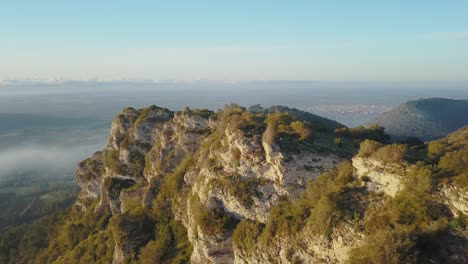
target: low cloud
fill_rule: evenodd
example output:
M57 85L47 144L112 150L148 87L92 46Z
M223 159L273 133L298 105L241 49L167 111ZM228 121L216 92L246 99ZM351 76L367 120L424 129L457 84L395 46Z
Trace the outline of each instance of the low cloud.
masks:
M22 174L27 173L34 173L41 177L71 177L78 163L85 158L89 156L94 152L103 147L100 145L89 145L64 147L44 146L34 145L36 146L24 146L16 148L11 148L0 151L0 180Z

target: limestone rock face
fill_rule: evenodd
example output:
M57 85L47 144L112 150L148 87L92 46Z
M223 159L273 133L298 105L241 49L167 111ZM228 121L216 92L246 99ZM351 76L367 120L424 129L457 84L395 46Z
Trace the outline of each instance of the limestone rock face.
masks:
M440 192L442 200L448 205L454 215L457 216L461 213L468 215L468 190L464 190L456 187L457 186L449 185L448 184L443 186Z
M95 198L99 196L100 192L102 177L104 173L103 154L101 151L98 151L89 158L79 163L78 167L75 173L76 180L81 189L81 196L84 198Z
M281 196L292 196L305 189L307 181L315 178L325 171L331 169L343 159L331 153L304 152L296 153L285 153L275 144L269 144L263 141L261 136L248 137L239 130L234 131L227 129L218 131L220 140L219 146L210 148L203 152L193 169L185 175L185 181L191 188L191 193L198 196L203 204L213 207L220 207L227 213L237 219L249 219L265 223L270 210L277 203ZM207 236L202 230L194 226L191 208L187 205L187 210L181 213L181 219L188 219L184 223L188 230L190 240L194 249L191 259L193 263L232 263L236 261L231 238L229 234L225 237L215 238ZM237 196L236 184L244 186L242 192L251 192L248 198ZM208 162L209 166L205 166Z
M156 136L166 122L168 122L173 116L173 112L163 108L153 106L148 108L139 110L131 108L124 109L113 121L108 142L101 156L101 163L103 163L105 168L101 175L101 182L99 186L101 197L100 208L110 206L112 212L120 213L120 201L118 198L121 189L126 188L144 179L143 172L145 165L145 157L155 142Z
M176 112L154 106L144 109L127 108L113 120L108 143L105 148L79 164L76 175L81 192L77 203L86 211L90 200L100 200L96 210L98 214L111 213L114 219L129 217L129 212L153 209L163 191L162 186L172 184L177 196L170 210L175 218L186 230L188 239L193 250L190 258L193 263L343 263L347 260L349 251L362 243L365 232L346 222L326 236L314 235L307 225L300 234L273 238L268 247L251 252L245 252L235 247L233 241L233 230L212 231L202 226L200 208L213 212L220 213L234 223L246 219L266 224L272 208L284 197L296 198L305 190L307 183L325 172L334 168L345 158L337 153L337 149L314 148L315 141L302 148L289 150L277 142L269 143L263 140L264 122L261 129L240 127L221 120L221 114L206 110L187 110ZM393 198L403 187L403 181L408 169L408 165L386 164L376 160L357 156L352 159L354 176L361 179L369 192L382 192ZM127 263L129 259L139 254L139 250L154 237L154 231L144 226L154 220L140 214L138 221L131 219L120 223L119 229L112 230L115 242L114 263ZM446 185L440 192L442 198L455 214L459 211L467 213L467 194ZM190 164L180 169L189 160ZM179 179L183 187L177 186Z
M314 179L322 173L334 167L343 159L330 152L302 151L295 153L288 153L280 149L279 145L263 142L261 134L249 135L238 129L227 127L220 127L220 122L211 111L193 111L189 109L179 112L173 112L155 106L144 109L126 108L113 121L108 142L104 150L95 154L81 163L76 173L77 180L82 189L80 196L99 199L98 212L103 213L108 209L113 215L125 213L134 207L143 206L150 207L161 183L166 175L172 173L188 155L194 155L194 165L184 174L184 180L189 189L189 196L197 195L203 207L214 209L219 208L237 220L250 219L261 222L266 222L269 212L282 196L294 196L305 189L308 180ZM215 236L205 233L195 221L195 212L190 203L189 199L181 198L176 218L181 221L187 229L193 251L191 259L193 263L226 263L243 262L242 258L237 259L235 251L230 233ZM114 263L121 263L127 258L131 248L136 242L127 241L123 243L116 243ZM237 184L246 188L250 196L246 197L238 194L245 189L235 189Z
M154 136L157 140L147 155L148 160L144 173L145 177L148 181L155 177L160 177L164 174L173 170L188 153L194 153L198 148L205 137L210 131L208 118L202 116L190 114L190 112L179 112L174 115L173 119L167 122L158 129L154 130Z
M403 187L402 180L404 176L407 171L407 168L401 165L397 164L393 164L387 165L375 159L358 157L357 156L352 159L353 166L355 169L358 177L364 177L367 182L367 187L372 191L379 192L383 192L388 195L394 197L398 191L400 191Z
M310 231L306 229L301 232L299 238L293 239L290 237L276 238L269 247L253 252L244 252L238 249L235 252L235 263L243 264L250 263L260 264L275 263L346 263L349 251L355 247L362 243L362 234L356 232L354 228L350 226L345 226L340 229L334 231L329 238L323 236L311 235Z

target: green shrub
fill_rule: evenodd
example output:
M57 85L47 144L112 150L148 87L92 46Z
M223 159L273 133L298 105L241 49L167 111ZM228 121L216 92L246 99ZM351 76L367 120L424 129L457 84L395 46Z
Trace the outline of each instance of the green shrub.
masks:
M160 108L154 105L152 105L148 107L140 110L140 114L139 116L134 123L133 126L135 128L142 122L146 119L151 111L156 111L154 110L160 109Z
M395 197L391 204L391 213L392 221L403 225L407 225L418 224L427 220L427 205L425 201L420 201L418 196L411 195L411 196L406 193L406 195L399 195Z
M138 151L132 151L129 156L130 165L131 163L130 169L132 176L136 178L144 176L143 175L143 171L145 167L145 155L141 153Z
M155 223L153 219L151 219L144 208L141 207L115 216L110 220L110 225L114 239L117 244L121 246L125 243L132 243L126 239L129 238L133 238L140 237L142 241L138 241L143 245L155 237L153 234Z
M359 151L358 156L364 157L368 157L379 149L383 147L383 145L382 143L367 139L362 142L361 142Z
M380 127L376 125L374 125L369 128L367 128L363 126L357 126L359 127L349 129L347 134L351 136L351 138L358 140L362 140L367 139L380 142L383 143L387 143L390 139L389 135L385 134L385 131L383 127ZM344 129L337 132L341 133L345 133Z
M210 236L220 236L233 231L239 221L234 218L225 212L223 208L217 207L212 209L208 208L201 204L198 196L194 195L191 200L192 211L194 215L194 219L197 224L202 230L206 234Z
M462 148L464 149L456 150L451 152L447 152L440 160L438 166L438 167L451 172L453 173L460 174L468 171L467 166L468 168L468 148Z
M171 228L168 224L160 223L155 227L157 228L155 238L156 239L151 241L142 248L140 256L140 260L142 264L160 263L163 259L162 258L164 254L168 249L171 245L172 235Z
M336 128L334 132L337 137L344 137L349 135L349 131L347 127L338 127L340 128Z
M316 180L309 183L305 192L299 199L292 201L288 201L284 198L275 206L271 210L267 221L259 238L259 242L263 245L269 245L275 236L293 236L299 232L308 224L311 229L314 233L325 235L330 235L333 227L346 219L351 220L357 218L362 218L366 207L366 197L367 193L362 188L358 187L353 176L353 168L351 162L344 162L339 165L337 169L321 175Z
M208 109L195 109L191 110L188 108L187 108L183 111L195 116L199 116L204 118L207 119L213 115L214 115L214 112Z
M181 190L184 180L185 173L186 173L193 164L193 155L191 154L187 154L187 155L182 162L178 165L174 171L169 174L165 176L164 183L165 181L165 187L169 193L170 197L177 197L178 194Z
M428 156L431 158L437 158L443 155L447 147L447 141L442 139L443 140L433 141L429 142L427 146Z
M341 148L343 146L341 137L335 137L334 142L337 147Z
M274 237L279 236L286 236L297 233L305 226L305 222L308 216L308 208L301 206L298 204L283 200L271 209L267 223L266 223L258 240L262 246L268 246L272 242Z
M268 115L265 120L265 123L268 124L277 124L278 126L281 125L289 125L293 120L293 118L289 113L285 112L275 112L277 113L268 114ZM282 131L280 132L284 132L286 131Z
M267 124L267 128L264 134L264 140L269 143L274 142L277 137L282 134L285 135L296 135L300 141L306 140L312 136L312 132L313 130L311 124L299 120L295 120L289 113L277 112L276 113L270 114L266 117L265 122Z
M412 263L416 263L416 256L414 250L415 242L410 233L404 231L400 232L396 232L387 227L386 227L368 235L365 240L364 245L350 251L349 264L361 264L365 263L372 264L389 264Z
M426 166L417 164L419 165L413 165L410 169L405 179L405 187L407 191L414 192L418 194L423 195L431 190L433 183L433 175L431 167Z
M305 123L301 121L295 121L290 124L290 127L293 129L294 133L298 134L301 141L309 138L312 134L312 129Z
M465 215L461 213L459 216L450 221L449 226L454 229L462 231L465 230L468 225L468 217Z
M119 174L123 174L124 173L124 169L120 162L119 158L120 152L119 154L119 150L107 150L105 151L104 152L104 165L109 168L109 169L115 173Z
M237 226L233 233L233 241L236 248L249 252L253 251L257 246L257 242L258 238L263 231L264 225L258 222L246 219L241 221Z
M400 163L404 161L405 156L407 152L407 145L397 144L391 144L380 148L372 154L371 153L371 157L386 163Z
M310 216L309 221L312 231L317 234L330 235L334 227L346 220L350 221L362 219L366 208L366 192L364 189L355 187L347 187L343 186L337 191L322 195L316 204Z
M113 261L114 244L113 240L112 235L107 229L102 232L96 233L91 235L87 237L72 249L62 256L63 263L97 263L101 264L110 263Z
M245 178L238 175L234 175L222 178L221 178L211 183L217 185L230 193L229 194L235 197L241 204L248 208L250 208L253 204L253 197L260 197L260 192L256 189L265 183L263 181L256 178Z
M454 177L453 178L453 184L459 188L463 190L464 190L468 189L468 172L464 172Z

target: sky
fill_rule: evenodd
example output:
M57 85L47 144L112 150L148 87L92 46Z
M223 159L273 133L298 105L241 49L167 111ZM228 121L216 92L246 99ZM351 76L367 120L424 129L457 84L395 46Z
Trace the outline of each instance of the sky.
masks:
M212 1L196 0L190 1L90 0L70 1L63 0L49 1L0 0L0 79L96 79L213 80L298 80L375 81L468 81L468 1L434 1L428 0L396 1L293 1L254 1Z

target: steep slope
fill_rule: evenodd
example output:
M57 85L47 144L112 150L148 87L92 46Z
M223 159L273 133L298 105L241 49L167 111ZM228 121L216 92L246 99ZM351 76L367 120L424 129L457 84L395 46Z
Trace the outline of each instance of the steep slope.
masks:
M84 212L94 212L99 218L112 216L110 224L115 240L114 263L125 263L131 260L146 259L158 260L158 254L144 253L159 250L161 259L174 245L158 246L158 229L163 221L169 228L166 235L186 245L181 251L191 252L190 259L196 263L234 261L234 249L231 236L236 224L242 219L265 222L272 207L284 196L293 197L304 190L308 181L315 178L323 172L332 168L356 150L356 145L349 139L338 147L334 140L334 128L343 126L337 122L294 109L278 106L267 109L259 107L251 111L234 105L216 113L208 110L185 110L181 112L174 112L154 106L138 110L128 107L114 119L106 148L80 164L76 173L77 181L82 189L76 204ZM140 221L155 226L155 231L150 234L133 228Z
M430 140L440 138L468 124L468 100L457 100L438 98L431 98L406 102L395 108L381 115L381 116L370 122L370 124L376 124L385 128L385 131L393 138L398 140L410 137L416 137L425 140Z
M274 110L249 111L234 104L219 112L186 109L178 113L154 106L144 109L127 108L114 119L107 147L79 164L76 175L81 192L74 207L64 216L54 223L57 227L48 246L30 263L275 263L398 263L451 261L462 263L468 260L465 249L467 238L466 228L467 156L468 129L461 130L446 139L408 150L406 145L388 145L368 140L362 141L359 154L355 155L363 134L373 134L362 130L356 139L352 133L334 132L334 123L322 124L315 115L310 119L292 109L281 107Z

